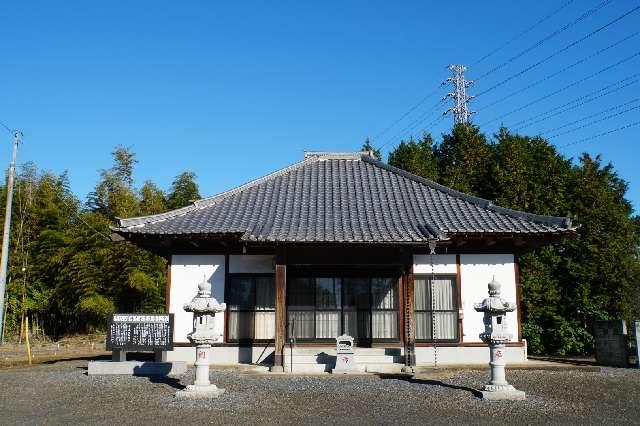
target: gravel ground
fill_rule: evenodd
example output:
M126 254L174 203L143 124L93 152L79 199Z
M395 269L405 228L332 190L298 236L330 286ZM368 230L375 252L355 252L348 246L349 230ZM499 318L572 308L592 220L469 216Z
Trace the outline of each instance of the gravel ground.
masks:
M174 392L193 381L193 370L177 378L154 378L119 376L86 376L86 361L68 361L31 367L0 370L0 424L118 424L233 423L325 423L329 424L436 423L487 423L491 422L539 424L560 423L587 423L640 424L640 370L603 368L601 372L517 370L508 372L508 378L515 387L527 392L527 401L488 402L480 400L474 390L486 380L486 372L470 370L438 372L413 378L366 376L307 376L263 375L225 371L212 371L211 378L217 385L226 389L226 393L215 401L174 401Z

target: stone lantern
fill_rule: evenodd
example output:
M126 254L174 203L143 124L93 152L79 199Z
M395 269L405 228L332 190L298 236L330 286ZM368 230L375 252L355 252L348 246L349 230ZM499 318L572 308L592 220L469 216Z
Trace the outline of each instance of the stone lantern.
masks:
M184 305L184 311L193 312L193 332L186 336L196 346L195 375L194 384L188 386L183 390L176 392L176 398L183 399L210 398L220 396L224 391L209 381L209 368L211 361L211 345L220 338L220 334L215 331L215 314L224 311L226 307L224 303L219 304L217 300L211 296L211 286L205 278L198 286L199 291L190 303Z
M525 393L517 390L505 380L505 343L514 337L509 333L505 313L515 311L515 304L504 300L500 297L501 291L501 285L494 278L488 285L489 296L480 303L474 305L475 310L484 313L483 319L485 331L479 335L480 339L490 347L490 359L491 379L489 383L484 385L481 390L483 399L496 400L503 399L518 400L525 399Z

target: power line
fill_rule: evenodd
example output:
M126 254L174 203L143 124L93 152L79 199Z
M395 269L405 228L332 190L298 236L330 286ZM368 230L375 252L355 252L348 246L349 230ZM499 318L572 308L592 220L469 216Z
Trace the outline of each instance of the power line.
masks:
M594 77L603 73L640 55L640 50L632 55L629 56L619 61L583 78L561 88L553 92L549 93L526 104L518 108L512 110L508 112L481 124L481 126L491 123L500 119L527 108L543 100L551 97Z
M542 45L546 42L582 21L606 6L614 0L606 0L593 8L586 11L575 20L556 30L520 52L499 65L487 71L479 77L475 79L477 81L499 70L528 53L529 52Z
M552 12L545 16L529 27L497 48L486 54L471 64L471 66L475 66L499 51L503 49L522 36L528 33L538 26L552 17L571 4L575 0L569 0Z
M542 135L565 128L578 123L608 112L616 110L634 103L639 102L640 98L636 98L632 100L623 104L612 107L584 117L580 119L564 124L564 125L549 129L539 133L541 135Z
M630 39L639 35L640 31L628 36L579 60L571 64L532 83L526 86L496 100L479 109L478 111L483 111L514 96L523 92L567 71L568 70L577 66L617 46ZM486 93L487 91L481 93Z
M430 92L422 98L419 102L414 105L399 118L393 122L383 130L373 137L374 140L380 137L393 128L409 115L423 104L430 98L435 95L441 90L441 86L438 86L437 88Z
M636 122L628 124L624 126L604 132L593 136L574 141L564 145L559 146L562 148L581 143L587 141L595 139L599 137L614 133L620 131L639 125L640 125L640 121L636 121Z
M621 115L631 111L636 110L640 108L640 106L636 106L625 110L602 118L597 120L592 121L585 124L576 128L568 130L564 132L558 133L547 137L546 139L551 139L583 129L592 126L596 124L607 120Z
M608 85L604 87L574 99L566 103L541 113L535 115L527 119L521 120L513 124L513 126L519 126L514 129L517 131L538 123L549 119L565 112L579 107L627 87L640 81L636 78L640 75L640 72L631 76ZM617 85L633 78L637 79L610 90L609 89ZM566 106L576 104L569 107ZM528 124L522 124L528 122Z
M539 25L558 13L571 4L574 0L569 0L552 12L539 20L531 26L499 47L485 55L475 62L474 65L479 63L499 51L523 35L529 32ZM418 103L417 103L410 108L397 119L373 137L374 141L385 134L393 128L427 101L427 100L439 92L439 87L425 95ZM576 24L598 10L610 3L613 0L607 0L594 8L586 12L580 17L572 23L566 25L561 29L556 31L557 34L550 35L549 37L538 44L540 45L549 39ZM513 58L509 60L512 61L517 58ZM484 76L489 74L486 72ZM385 145L389 142L385 142Z
M431 107L427 112L423 114L413 121L402 130L394 136L386 140L383 144L378 147L379 150L383 148L390 143L398 139L407 133L407 131L411 131L418 125L422 123L432 116L434 111L441 105L446 101L444 97Z
M13 131L6 125L2 122L0 122L0 126L4 128L5 130L11 134L13 134Z
M515 78L520 76L541 65L547 62L553 58L597 34L610 26L615 24L640 9L639 5L605 24L593 31L578 39L559 50L520 71L497 83L485 90L477 94L476 97L481 96L505 84ZM638 34L637 32L635 34L616 43L616 45ZM609 48L606 48L597 53L600 53ZM613 45L609 47L610 49Z

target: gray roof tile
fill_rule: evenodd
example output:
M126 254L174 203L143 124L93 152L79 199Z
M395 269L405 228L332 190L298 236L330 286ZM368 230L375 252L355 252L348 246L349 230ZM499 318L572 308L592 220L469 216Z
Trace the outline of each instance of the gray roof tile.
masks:
M320 242L423 242L431 238L443 238L458 233L559 233L574 230L568 218L535 215L503 208L495 205L490 201L464 194L375 160L365 153L307 153L303 161L234 189L215 196L199 200L184 208L152 216L122 219L114 232L121 234L161 234L166 235L240 233L243 240L273 242L313 241Z

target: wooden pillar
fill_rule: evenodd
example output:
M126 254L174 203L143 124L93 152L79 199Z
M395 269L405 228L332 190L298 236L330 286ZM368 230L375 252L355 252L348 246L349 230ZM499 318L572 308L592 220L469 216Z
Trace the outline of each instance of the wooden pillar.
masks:
M405 343L405 368L411 371L416 364L415 349L415 321L414 314L415 310L414 291L413 258L412 254L410 257L410 261L406 264L403 282L404 292L404 319L405 325L404 329L405 333L404 339Z
M283 249L279 249L276 256L275 275L276 294L275 313L276 320L275 331L275 343L274 364L270 370L274 372L284 372L284 353L286 338L286 261L285 254Z
M514 269L516 289L516 296L517 318L518 338L518 342L522 342L522 315L521 294L520 271L519 257L514 254Z

